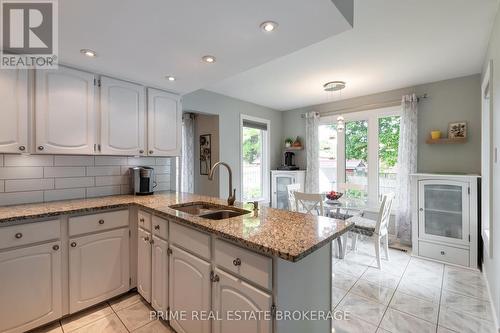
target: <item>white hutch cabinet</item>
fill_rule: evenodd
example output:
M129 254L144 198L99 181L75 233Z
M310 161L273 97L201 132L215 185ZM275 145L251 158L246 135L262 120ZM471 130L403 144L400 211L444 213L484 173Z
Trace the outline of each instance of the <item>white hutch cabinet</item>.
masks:
M412 182L414 190L412 213L412 238L413 254L419 256L458 265L474 268L478 266L478 175L412 174Z
M272 183L271 196L272 201L271 202L272 207L285 210L289 210L288 198L287 185L298 183L301 185L301 191L305 193L305 170L297 170L293 171L283 170L271 170L271 179Z

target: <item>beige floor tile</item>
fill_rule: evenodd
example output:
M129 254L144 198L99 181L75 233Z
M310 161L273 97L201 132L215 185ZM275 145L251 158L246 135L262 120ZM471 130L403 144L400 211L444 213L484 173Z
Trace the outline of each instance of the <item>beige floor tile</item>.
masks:
M65 333L71 332L77 329L113 313L113 311L109 305L104 303L78 313L62 320L62 326Z
M133 331L133 333L174 333L168 327L166 323L160 320L155 320L155 321L148 324L139 328L139 329Z
M61 326L59 322L57 322L55 323L41 327L31 331L28 332L30 333L63 333L62 327Z
M127 330L116 314L115 313L109 315L80 328L74 331L74 333L103 333L101 332L110 333L127 333Z
M112 308L115 312L117 312L134 304L140 301L141 301L142 297L136 292L132 292L134 293L128 293L112 300L108 302Z
M142 301L136 303L129 307L121 310L116 313L122 321L124 323L128 330L132 331L145 325L153 320L150 312L154 311L146 302Z

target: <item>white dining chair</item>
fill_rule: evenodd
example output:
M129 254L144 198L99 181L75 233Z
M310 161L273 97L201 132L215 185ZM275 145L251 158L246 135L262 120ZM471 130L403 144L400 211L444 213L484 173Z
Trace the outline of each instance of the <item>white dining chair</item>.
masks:
M288 199L289 210L292 211L296 211L296 205L295 196L295 192L299 192L301 190L301 186L300 183L295 183L285 186L287 187Z
M374 242L378 268L381 269L380 243L383 241L386 260L389 260L389 252L388 247L389 239L388 226L391 214L391 211L394 198L394 194L390 193L383 196L377 220L373 220L358 216L354 216L348 219L347 221L353 222L355 225L351 232L352 240L352 247L353 251L356 251L356 246L358 234L364 235L372 238Z
M294 192L295 199L296 211L303 212L308 214L324 216L323 199L322 194L297 192ZM316 211L316 214L312 213Z

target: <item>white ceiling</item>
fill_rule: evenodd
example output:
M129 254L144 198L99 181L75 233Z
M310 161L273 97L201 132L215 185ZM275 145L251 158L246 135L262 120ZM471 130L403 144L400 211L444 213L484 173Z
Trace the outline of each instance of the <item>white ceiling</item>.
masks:
M322 86L326 81L337 80L347 81L347 87L342 93L342 99L365 95L430 82L479 73L483 63L491 30L498 4L496 0L355 0L354 29L345 32L217 83L207 87L209 90L280 110L290 109L327 102L333 98L322 90Z
M351 28L347 22L330 0L274 0L270 1L250 0L94 0L59 0L59 62L182 93L194 91L322 40ZM258 26L267 19L280 23L276 33L264 34ZM84 48L94 49L98 54L97 58L84 57L79 50ZM201 57L208 54L216 56L217 63L209 65L201 62ZM165 79L165 75L174 75L179 79L172 83Z

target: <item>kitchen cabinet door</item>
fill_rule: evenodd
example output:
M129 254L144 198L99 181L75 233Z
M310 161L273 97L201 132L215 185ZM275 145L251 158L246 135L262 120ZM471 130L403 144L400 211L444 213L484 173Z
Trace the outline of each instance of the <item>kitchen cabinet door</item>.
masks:
M73 313L123 293L129 290L129 228L123 228L110 231L70 239L69 256L69 264L70 312Z
M96 111L94 103L95 93L95 78L93 74L63 67L56 70L36 70L35 105L36 131L36 153L59 154L95 154L94 144L96 137Z
M232 275L217 269L213 286L213 310L221 316L222 320L217 320L213 321L213 333L230 333L234 332L243 333L253 333L257 332L264 333L268 333L272 332L272 320L263 320L266 318L247 318L247 321L243 316L239 321L237 317L227 317L226 313L235 314L253 313L257 316L265 311L271 311L272 303L272 299L271 295L256 288L244 282Z
M172 253L170 256L169 303L171 312L185 311L187 320L179 320L179 318L171 318L170 325L179 333L210 333L210 322L207 320L192 320L191 314L210 310L210 263L186 252L174 246L171 246Z
M0 99L2 102L2 108L0 114L0 153L17 153L28 152L28 121L29 117L28 100L28 70L13 69L11 70L4 70L0 71Z
M138 231L138 254L137 263L138 261L137 269L138 267L137 276L137 287L138 291L143 297L147 302L151 302L151 282L152 278L151 265L152 261L151 244L150 242L151 238L151 234L143 229L139 228Z
M133 156L145 154L145 89L143 86L107 77L100 78L101 86L100 99L101 121L100 131L101 139L100 153L107 155L128 155Z
M166 312L168 305L168 243L160 238L153 236L152 253L152 287L151 306L157 311L161 311Z
M182 110L179 96L159 90L148 88L148 155L155 156L180 156L181 147Z
M48 243L0 253L0 332L24 332L57 319L62 315L61 253L60 242Z

